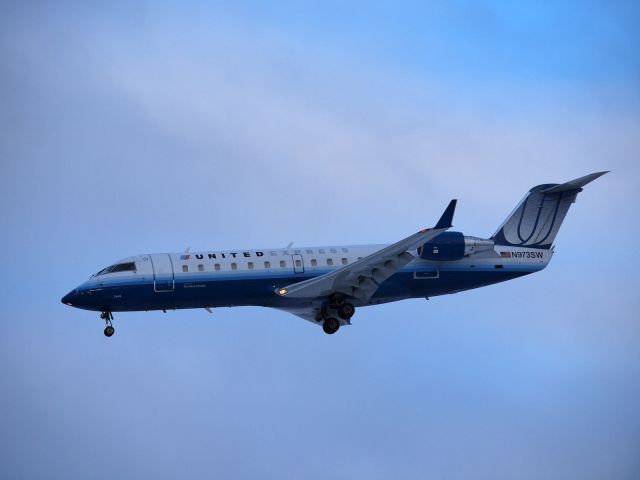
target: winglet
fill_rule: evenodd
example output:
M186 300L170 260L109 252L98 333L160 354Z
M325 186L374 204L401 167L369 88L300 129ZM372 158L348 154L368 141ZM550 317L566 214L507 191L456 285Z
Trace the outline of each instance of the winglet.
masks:
M442 215L434 228L435 229L446 229L452 227L452 222L457 202L457 199L453 199L449 204Z

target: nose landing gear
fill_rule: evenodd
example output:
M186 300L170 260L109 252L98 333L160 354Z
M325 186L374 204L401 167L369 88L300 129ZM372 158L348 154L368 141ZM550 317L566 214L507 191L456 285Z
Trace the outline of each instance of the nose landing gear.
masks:
M115 330L113 326L112 325L113 316L111 312L107 311L103 311L100 316L101 319L105 320L106 324L106 326L104 330L104 334L106 337L110 337L114 334Z

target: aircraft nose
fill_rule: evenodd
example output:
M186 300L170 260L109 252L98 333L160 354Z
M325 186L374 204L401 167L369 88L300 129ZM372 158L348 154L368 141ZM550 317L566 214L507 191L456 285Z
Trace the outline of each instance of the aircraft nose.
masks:
M77 295L77 290L74 289L63 297L62 297L61 301L62 303L67 305L72 306L75 299Z

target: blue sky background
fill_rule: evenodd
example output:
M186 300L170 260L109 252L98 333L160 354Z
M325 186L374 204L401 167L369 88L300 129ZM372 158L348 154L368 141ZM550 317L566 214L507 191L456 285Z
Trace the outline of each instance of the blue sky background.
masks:
M0 464L5 478L359 478L636 479L640 470L640 338L637 253L640 140L640 9L636 2L399 2L243 3L150 3L5 3L0 21L0 210L4 226L0 241L4 277L0 298ZM602 169L613 172L586 187L558 235L555 259L544 272L505 284L430 300L411 300L359 311L352 325L331 338L297 317L259 308L116 315L116 335L107 341L97 314L63 307L60 297L103 266L135 253L270 246L392 242L434 222L450 198L460 198L454 225L466 234L489 236L532 185L567 180Z

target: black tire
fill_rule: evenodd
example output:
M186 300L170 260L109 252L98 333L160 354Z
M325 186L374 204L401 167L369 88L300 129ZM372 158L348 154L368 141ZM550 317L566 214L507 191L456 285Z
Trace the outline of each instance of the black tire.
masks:
M323 323L323 330L326 334L330 335L333 334L339 330L340 324L338 320L335 318L331 317L326 319L325 319Z
M353 304L349 303L344 303L339 305L337 309L338 315L341 319L345 320L349 320L354 314L355 312L355 308Z
M104 330L104 335L108 337L110 337L114 334L115 330L114 327L109 325Z

